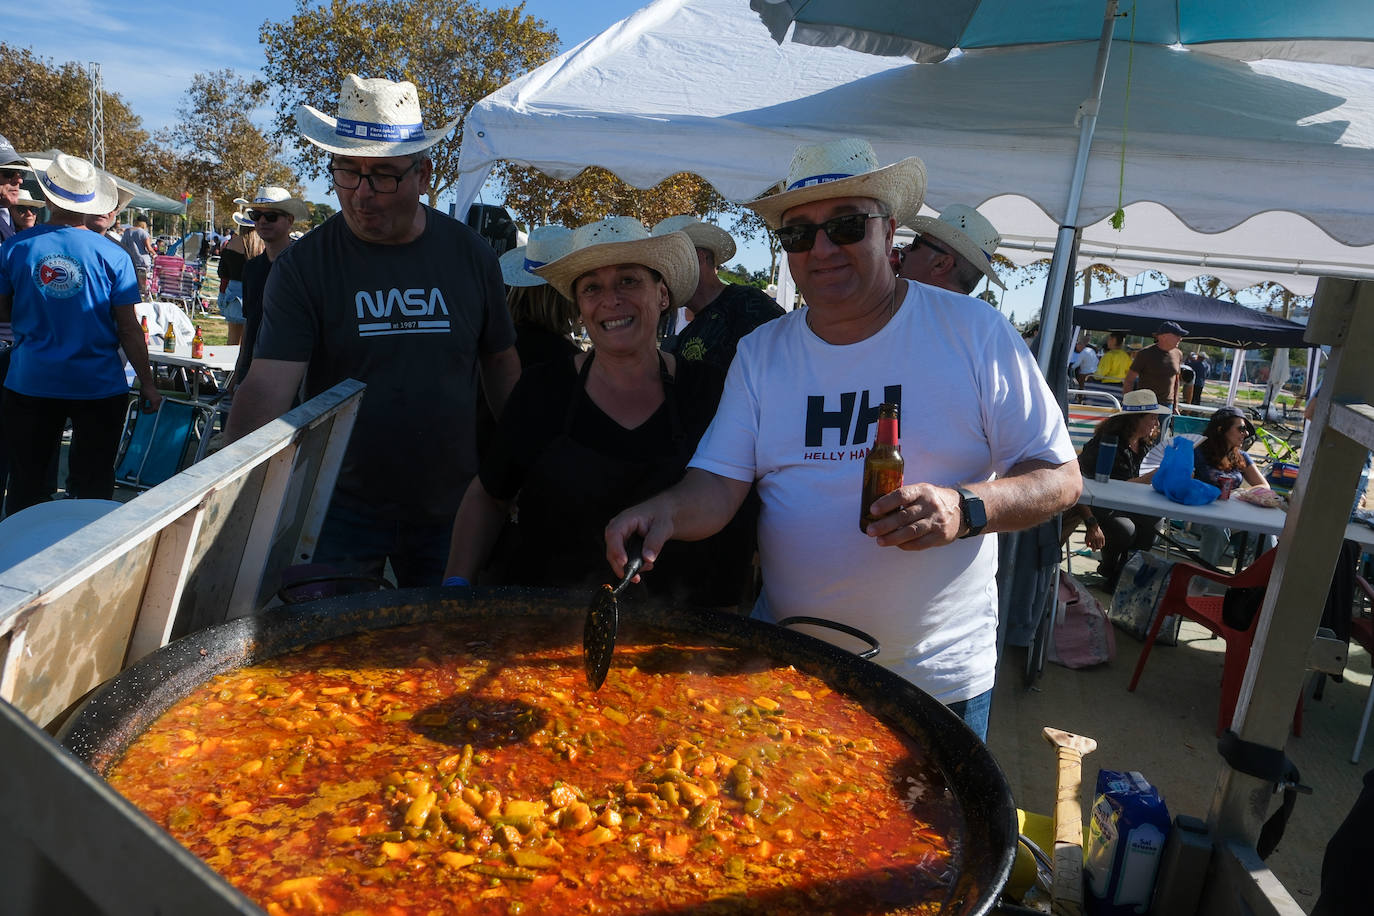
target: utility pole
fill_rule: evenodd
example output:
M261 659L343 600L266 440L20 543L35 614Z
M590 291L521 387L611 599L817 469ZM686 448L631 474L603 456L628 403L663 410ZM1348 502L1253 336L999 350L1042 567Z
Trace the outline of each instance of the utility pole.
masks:
M101 169L105 169L105 147L103 105L103 83L100 62L88 62L89 92L89 101L91 113L90 136L91 136L90 161Z

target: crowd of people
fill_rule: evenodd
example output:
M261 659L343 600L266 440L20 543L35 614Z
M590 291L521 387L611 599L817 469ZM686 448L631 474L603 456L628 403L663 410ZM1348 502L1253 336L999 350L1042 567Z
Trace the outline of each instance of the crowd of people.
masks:
M1164 321L1154 332L1154 343L1132 354L1125 349L1126 336L1120 332L1111 332L1104 337L1101 353L1085 335L1075 342L1067 364L1071 387L1110 394L1118 398L1134 389L1147 388L1155 392L1158 402L1175 409L1179 404L1199 406L1207 382L1213 375L1213 363L1203 350L1194 350L1185 358L1180 346L1188 332L1175 321Z
M433 169L428 150L456 125L425 128L413 84L348 76L333 115L305 105L294 116L303 138L326 152L341 212L293 243L292 228L309 210L279 187L239 201L243 230L220 249L221 313L239 326L242 343L224 439L232 442L348 377L368 384L313 557L343 573L392 574L399 585L491 583L567 586L597 584L624 567L627 538L643 539L642 589L687 605L736 609L770 621L796 615L836 618L878 636L881 662L926 689L984 734L996 664L996 542L986 534L1032 526L1075 504L1079 475L1062 416L1024 343L997 310L970 295L981 281L1002 284L991 262L1000 238L988 220L969 206L919 218L927 173L917 157L882 166L865 140L848 139L798 148L781 192L750 202L784 249L806 307L787 312L762 290L722 282L718 270L736 251L729 232L689 214L648 226L620 215L579 227L534 226L525 246L500 258L475 230L423 204ZM129 396L119 348L136 368L145 411L159 401L133 308L145 287L154 242L137 222L115 242L103 236L121 203L116 185L83 160L62 155L36 176L51 217L31 228L18 188L30 166L5 147L6 240L0 248L0 320L12 321L14 345L2 410L13 471L10 511L46 498L41 477L67 417L72 419L70 496L110 496L117 434ZM863 467L880 404L897 404L905 421L906 483L865 508L876 520L861 531L855 524ZM916 231L911 245L893 249L898 225Z

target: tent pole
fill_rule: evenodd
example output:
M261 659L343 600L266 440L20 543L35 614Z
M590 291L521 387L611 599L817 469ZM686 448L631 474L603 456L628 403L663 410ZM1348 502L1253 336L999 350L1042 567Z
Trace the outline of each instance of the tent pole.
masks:
M1245 357L1245 350L1237 348L1233 352L1232 369L1230 378L1226 404L1232 405L1236 403L1239 382L1243 369Z
M1043 373L1049 370L1051 348L1055 347L1063 294L1073 266L1070 255L1073 250L1087 165L1100 104L1118 9L1117 0L1107 0L1092 86L1092 94L1079 107L1080 135L1065 214L1056 236L1056 243L1042 307L1037 361Z

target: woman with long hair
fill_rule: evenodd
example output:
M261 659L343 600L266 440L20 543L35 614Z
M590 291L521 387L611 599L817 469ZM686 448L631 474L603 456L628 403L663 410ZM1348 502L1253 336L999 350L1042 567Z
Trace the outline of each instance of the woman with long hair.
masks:
M1122 409L1101 422L1079 456L1080 472L1087 478L1095 474L1099 452L1105 439L1115 437L1118 443L1110 478L1137 483L1149 483L1154 472L1141 474L1141 464L1159 437L1161 416L1170 414L1170 409L1159 405L1154 392L1147 388L1127 393L1123 398ZM1140 515L1099 507L1080 505L1073 510L1086 526L1085 540L1088 548L1102 552L1099 572L1105 580L1105 588L1112 592L1129 553L1135 550L1147 550L1152 546L1159 517Z
M1253 426L1236 407L1227 406L1216 409L1203 432L1203 437L1194 450L1194 477L1221 488L1223 481L1229 481L1231 486L1238 489L1242 483L1255 487L1268 487L1267 481L1255 465L1245 448L1254 441L1255 431Z

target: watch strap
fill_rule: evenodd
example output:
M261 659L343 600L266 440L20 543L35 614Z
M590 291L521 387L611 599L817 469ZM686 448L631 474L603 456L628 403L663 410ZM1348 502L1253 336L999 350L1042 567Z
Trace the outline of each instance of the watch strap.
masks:
M986 513L982 499L966 488L959 486L954 488L960 495L960 510L964 532L958 535L958 539L964 539L981 535L987 524Z

